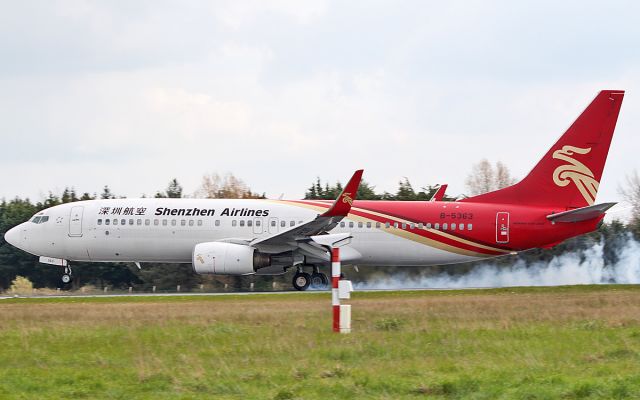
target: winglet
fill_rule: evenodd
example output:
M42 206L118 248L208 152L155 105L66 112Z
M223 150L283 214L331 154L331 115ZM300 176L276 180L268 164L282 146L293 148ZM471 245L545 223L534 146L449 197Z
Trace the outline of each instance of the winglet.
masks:
M448 186L448 184L442 184L436 191L429 201L433 202L434 201L442 201L443 198L445 193Z
M321 215L327 217L341 216L342 217L347 216L355 199L356 199L357 192L362 178L363 170L357 170L351 178L343 190L328 211Z

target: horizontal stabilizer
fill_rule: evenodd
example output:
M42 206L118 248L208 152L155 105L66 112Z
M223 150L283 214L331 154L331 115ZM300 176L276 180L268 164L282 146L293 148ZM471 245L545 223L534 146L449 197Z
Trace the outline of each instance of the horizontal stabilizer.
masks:
M547 219L553 222L578 222L593 219L599 217L616 204L617 203L603 203L600 204L584 207L568 211L547 215Z

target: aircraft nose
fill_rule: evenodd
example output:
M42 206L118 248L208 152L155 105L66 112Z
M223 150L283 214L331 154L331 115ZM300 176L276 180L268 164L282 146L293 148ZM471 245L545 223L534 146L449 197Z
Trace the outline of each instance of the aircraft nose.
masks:
M16 226L5 233L4 237L7 243L8 243L15 247L19 247L19 244L21 236L20 231L20 227Z

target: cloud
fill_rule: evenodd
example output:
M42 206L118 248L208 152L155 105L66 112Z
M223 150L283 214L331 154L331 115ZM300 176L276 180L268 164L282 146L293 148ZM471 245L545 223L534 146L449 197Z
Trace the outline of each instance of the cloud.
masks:
M632 14L615 2L604 8L581 3L580 16L573 19L575 6L558 6L549 14L549 4L398 2L375 1L364 4L332 2L258 1L222 2L137 2L118 7L102 2L11 3L0 17L0 49L7 60L0 65L0 136L7 149L0 164L4 176L0 197L37 196L52 189L73 186L82 191L100 191L105 183L122 195L150 194L166 186L169 178L177 177L189 192L195 190L203 173L229 171L244 179L254 190L276 196L300 197L316 175L331 181L347 179L355 168L365 168L365 178L380 190L394 191L399 179L407 175L415 186L449 182L451 194L464 193L463 181L472 164L484 157L505 162L516 176L523 176L601 88L614 85L628 91L601 188L601 200L617 200L617 186L626 172L637 166L634 150L639 147L634 116L640 106L631 95L638 86L638 57L634 51L640 31L636 23L619 23L605 29L602 20L630 21Z

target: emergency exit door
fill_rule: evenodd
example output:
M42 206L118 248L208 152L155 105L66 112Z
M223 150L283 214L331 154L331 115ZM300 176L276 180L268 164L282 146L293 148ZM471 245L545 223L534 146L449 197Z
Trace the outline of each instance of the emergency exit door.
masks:
M82 230L82 221L84 206L73 206L70 211L69 228L69 237L81 237L83 233Z
M498 212L496 219L496 243L509 243L509 212Z

